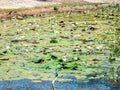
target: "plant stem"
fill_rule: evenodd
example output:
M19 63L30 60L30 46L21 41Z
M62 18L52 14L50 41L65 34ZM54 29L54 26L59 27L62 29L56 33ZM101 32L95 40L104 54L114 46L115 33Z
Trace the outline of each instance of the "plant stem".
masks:
M56 90L55 87L55 85L54 84L58 77L58 76L57 72L55 78L52 82L52 90Z

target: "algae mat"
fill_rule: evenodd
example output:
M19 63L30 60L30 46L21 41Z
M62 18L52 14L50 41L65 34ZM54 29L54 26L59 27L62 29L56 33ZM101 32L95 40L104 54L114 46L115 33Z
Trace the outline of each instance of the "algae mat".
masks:
M112 8L106 7L102 9L94 11L84 11L73 13L59 13L55 14L45 15L44 14L39 17L17 17L10 19L1 19L0 22L0 80L14 80L27 78L27 79L50 80L54 78L56 72L61 76L67 76L71 75L76 77L79 80L84 80L92 78L104 78L109 76L110 78L117 77L117 73L113 73L119 65L119 57L114 57L112 64L109 59L111 51L110 52L109 45L115 41L111 38L115 31L116 26L115 25L116 19L119 18L119 6ZM64 80L64 78L59 78L60 80Z

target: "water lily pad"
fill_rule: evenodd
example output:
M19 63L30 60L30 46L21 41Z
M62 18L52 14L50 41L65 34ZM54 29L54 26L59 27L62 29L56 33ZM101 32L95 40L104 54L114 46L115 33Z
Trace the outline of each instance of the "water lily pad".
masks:
M58 43L58 40L57 39L53 39L49 42L52 43Z
M31 61L35 63L41 63L45 61L44 58L43 58L35 57L37 58L33 58Z

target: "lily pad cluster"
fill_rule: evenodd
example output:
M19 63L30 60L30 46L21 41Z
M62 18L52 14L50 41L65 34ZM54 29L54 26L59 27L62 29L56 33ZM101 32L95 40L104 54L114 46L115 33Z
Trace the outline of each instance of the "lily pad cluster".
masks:
M29 73L30 75L34 77L38 76L42 72L52 71L53 72L57 70L62 71L74 71L78 72L82 75L87 75L93 73L101 73L111 69L112 65L117 67L118 66L119 66L119 40L119 32L119 26L120 22L119 17L120 12L118 12L119 8L119 6L117 6L113 8L112 7L108 7L94 11L71 12L70 17L68 17L68 13L61 13L45 15L44 17L32 17L34 16L23 18L19 17L10 19L4 19L0 20L0 73L3 73L2 75L0 74L0 79L2 79L6 77L8 79L12 78L12 76L17 77L17 76L21 77L25 77L25 73ZM110 57L110 52L115 52L114 54L118 56ZM36 72L33 75L32 72ZM21 76L18 75L20 74Z

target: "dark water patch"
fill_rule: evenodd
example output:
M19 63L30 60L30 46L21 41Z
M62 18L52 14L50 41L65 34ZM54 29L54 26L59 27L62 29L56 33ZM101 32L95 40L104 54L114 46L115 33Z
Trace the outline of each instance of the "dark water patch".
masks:
M55 86L56 90L120 90L120 86L110 85L112 84L108 83L108 80L96 79L91 79L87 82L71 81L61 82L57 81L55 82ZM0 90L52 90L52 86L51 81L34 82L31 81L33 80L24 79L22 80L13 80L7 81L9 80L5 81L0 81Z

